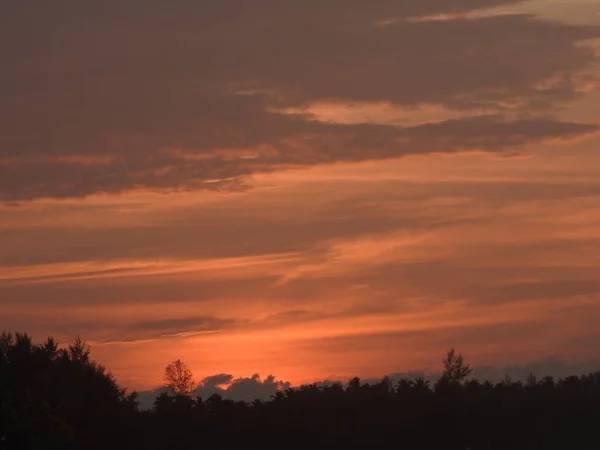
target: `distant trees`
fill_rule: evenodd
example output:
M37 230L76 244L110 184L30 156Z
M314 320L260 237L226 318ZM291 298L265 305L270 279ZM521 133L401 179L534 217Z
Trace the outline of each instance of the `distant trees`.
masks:
M195 388L195 382L191 370L186 365L186 364L179 359L166 366L163 379L165 386L168 390L176 395L188 396L192 394Z
M556 380L548 376L538 379L532 374L525 383L507 378L498 383L467 380L473 370L453 348L445 355L443 376L432 386L424 378L399 380L394 387L388 377L372 384L354 378L347 383L313 384L277 390L270 401L241 402L224 399L215 393L206 399L192 396L194 383L191 371L178 359L165 368L165 385L169 390L158 397L151 411L138 411L135 394L127 395L104 368L91 359L89 347L80 338L63 347L50 338L36 346L28 335L4 333L0 335L0 450L25 450L44 449L59 450L92 449L162 450L263 448L385 448L391 443L399 448L475 450L563 450L567 448L587 450L600 448L600 434L596 432L600 417L600 372Z
M90 349L79 337L72 343L62 348L50 337L43 344L35 345L26 333L1 333L0 338L0 449L55 448L60 449L83 448L90 449L110 447L109 443L122 432L123 419L136 411L135 393L129 395L117 385L113 377L100 365L90 359Z
M465 363L462 355L456 353L455 349L451 347L443 361L443 366L442 381L455 384L461 383L471 374L473 370L470 365Z

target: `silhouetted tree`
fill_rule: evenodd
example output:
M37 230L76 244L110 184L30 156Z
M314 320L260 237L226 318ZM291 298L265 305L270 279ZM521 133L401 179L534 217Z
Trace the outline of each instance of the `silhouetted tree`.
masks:
M118 387L112 375L106 372L105 368L90 359L89 349L80 338L63 349L51 338L39 345L35 345L26 333L1 333L0 338L0 448L14 449L45 448L57 449L106 448L118 435L124 443L128 435L123 427L124 420L136 412L135 394L127 395L125 390Z
M538 382L536 375L532 373L530 373L527 378L526 381L526 386L529 387L533 387L537 386Z
M195 385L192 372L182 361L178 359L165 368L164 379L164 384L167 389L176 395L189 396L194 391Z
M463 356L456 353L454 348L451 348L447 353L446 357L443 361L444 371L443 369L442 379L451 383L461 383L472 373L473 369L467 364L465 364Z

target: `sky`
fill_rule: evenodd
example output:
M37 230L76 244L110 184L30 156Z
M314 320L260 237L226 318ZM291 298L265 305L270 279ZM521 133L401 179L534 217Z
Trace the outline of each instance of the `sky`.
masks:
M438 372L446 349L456 347L472 365L494 371L535 366L540 370L600 367L600 151L600 0L366 0L200 0L41 1L1 3L0 15L0 329L26 331L39 341L50 335L65 343L79 335L92 346L92 356L108 367L124 387L145 390L160 386L165 365L182 358L206 387L228 385L235 379L279 385L417 371Z

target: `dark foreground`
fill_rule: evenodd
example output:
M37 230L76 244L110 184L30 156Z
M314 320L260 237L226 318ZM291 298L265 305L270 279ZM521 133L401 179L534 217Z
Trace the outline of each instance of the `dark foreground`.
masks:
M4 333L0 338L0 449L145 449L257 449L272 448L333 449L354 448L377 449L526 449L595 450L600 448L600 372L580 377L575 376L556 381L549 377L538 380L533 376L525 383L506 381L498 384L465 381L470 369L449 353L442 378L432 386L423 380L403 380L393 387L386 378L376 385L361 384L358 379L352 380L347 387L337 384L325 387L311 385L278 393L271 401L250 404L225 400L217 396L201 399L179 394L163 395L158 398L152 411L138 411L135 394L127 394L102 367L90 360L88 349L79 341L62 350L51 340L41 345L34 345L26 335L10 336Z

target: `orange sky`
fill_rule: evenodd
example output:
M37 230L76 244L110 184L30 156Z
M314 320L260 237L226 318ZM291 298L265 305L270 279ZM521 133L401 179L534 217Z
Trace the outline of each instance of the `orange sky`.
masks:
M82 5L59 12L11 7L12 26L0 28L9 73L0 80L0 96L8 99L0 113L0 253L0 329L29 331L37 340L51 334L64 343L79 334L92 345L94 357L107 366L124 386L145 390L161 384L163 366L179 357L188 363L199 379L219 373L247 376L258 373L297 383L353 376L374 377L405 370L437 370L444 351L454 345L476 365L520 365L556 354L568 364L599 359L597 322L600 318L600 105L598 51L600 2L579 0L567 3L548 1L461 0L450 6L443 1L361 2L290 2L289 16L269 17L272 0L260 0L261 8L229 14L214 0L196 8L178 0L165 12L154 2L134 21L139 1L129 0L102 16ZM50 33L16 44L26 22ZM95 33L108 25L115 31L93 45ZM149 31L160 24L161 45ZM270 33L281 35L281 52Z

